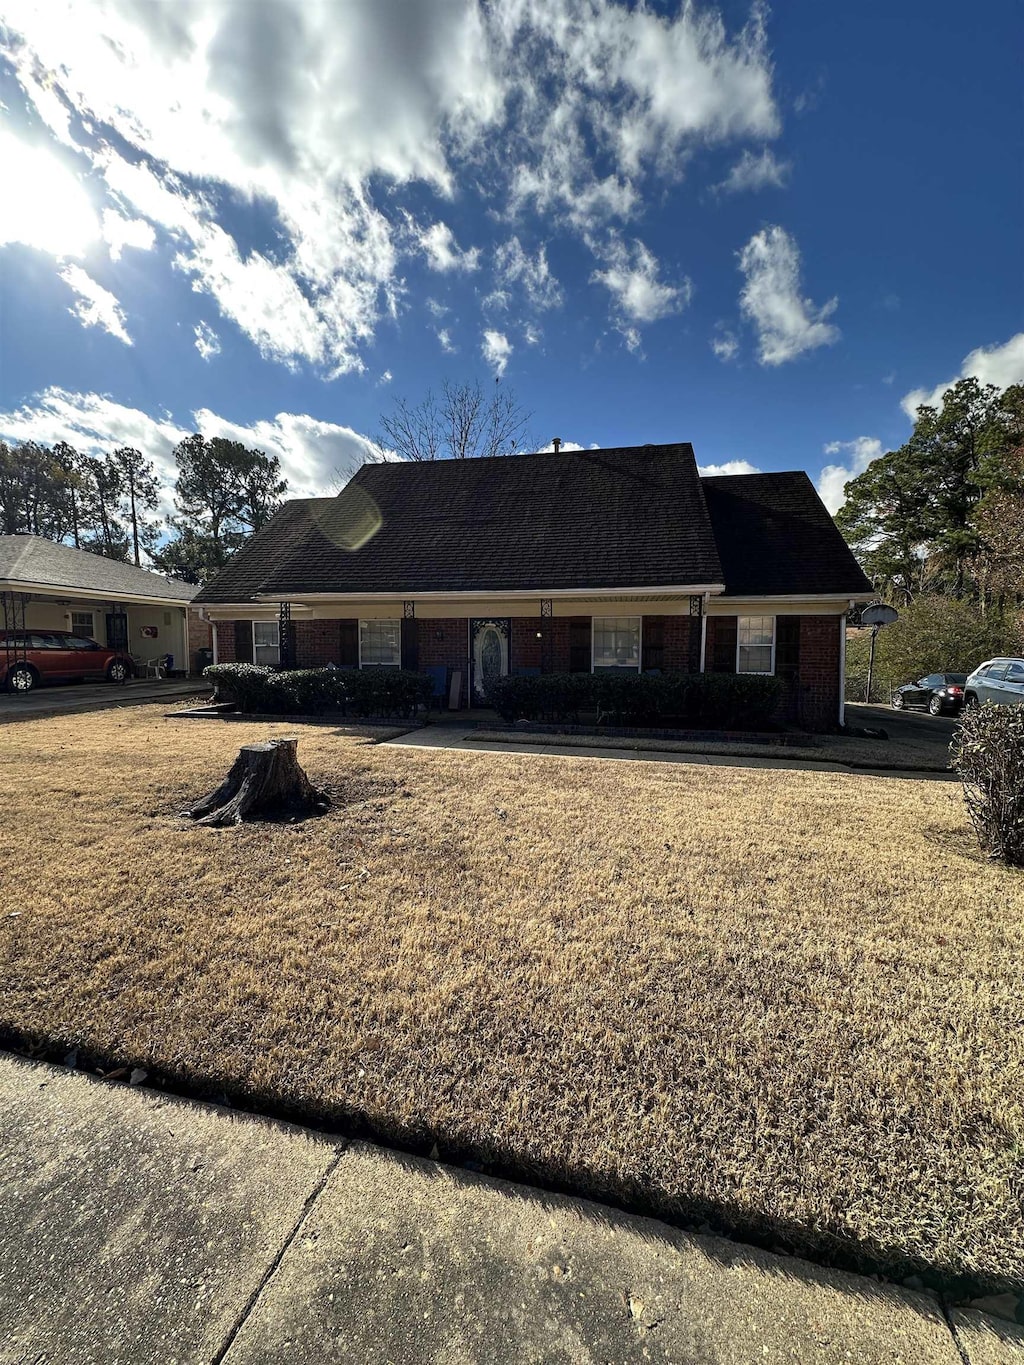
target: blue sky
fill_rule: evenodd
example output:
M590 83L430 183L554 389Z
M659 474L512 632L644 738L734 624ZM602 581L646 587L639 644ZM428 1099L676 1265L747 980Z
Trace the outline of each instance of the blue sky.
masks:
M83 450L137 444L171 477L170 450L185 431L232 435L280 455L295 493L323 491L364 458L381 413L397 394L414 402L446 378L509 385L532 415L531 434L590 446L690 439L704 467L808 470L834 508L846 477L909 435L912 407L964 372L1001 384L1024 381L1018 56L1024 24L1015 0L992 0L972 16L951 0L916 3L642 6L603 0L386 0L231 2L0 0L0 154L6 188L0 204L0 433L14 439L69 440Z

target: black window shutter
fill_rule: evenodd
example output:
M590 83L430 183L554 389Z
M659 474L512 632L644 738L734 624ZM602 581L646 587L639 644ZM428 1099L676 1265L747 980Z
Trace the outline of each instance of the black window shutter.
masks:
M776 618L776 637L775 670L777 676L785 678L794 678L799 674L800 652L800 617L793 615L781 615Z
M403 617L401 624L400 646L401 650L401 666L403 670L418 671L418 644L417 623L415 619Z
M574 673L590 673L592 664L591 637L591 618L586 616L569 618L569 670Z
M642 666L644 670L663 669L664 665L664 622L662 618L645 616L642 618Z
M737 628L737 617L716 616L708 619L714 621L713 632L714 641L709 671L723 673L736 673Z
M339 647L339 666L344 667L359 667L359 624L358 619L342 619L339 623L340 632Z
M251 620L236 620L234 624L235 630L235 657L237 662L253 663L253 628Z

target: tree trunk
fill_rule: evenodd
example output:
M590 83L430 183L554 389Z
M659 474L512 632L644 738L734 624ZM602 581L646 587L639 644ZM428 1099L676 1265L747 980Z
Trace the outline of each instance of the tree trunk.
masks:
M267 820L296 819L326 811L331 803L326 793L313 787L297 760L297 738L279 738L242 747L227 777L221 786L184 814L201 825L220 826L239 823L244 820Z

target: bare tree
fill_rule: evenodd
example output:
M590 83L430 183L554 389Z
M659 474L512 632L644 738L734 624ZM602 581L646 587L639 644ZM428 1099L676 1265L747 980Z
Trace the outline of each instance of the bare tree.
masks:
M391 410L380 417L381 434L374 444L378 460L388 459L392 452L401 459L420 462L454 458L459 459L511 455L527 446L527 427L532 415L521 407L513 391L497 386L489 397L478 382L455 384L445 380L439 400L430 390L418 404L411 406L405 398L396 398Z

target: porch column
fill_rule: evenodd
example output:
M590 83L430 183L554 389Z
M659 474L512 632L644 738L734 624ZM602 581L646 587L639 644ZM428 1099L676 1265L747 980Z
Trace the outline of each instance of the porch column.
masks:
M291 603L282 600L279 604L279 664L282 669L288 669L294 667L294 646L291 617Z
M541 626L542 637L541 642L541 672L547 674L554 672L554 644L552 624L553 620L553 605L551 599L542 599L540 604Z

